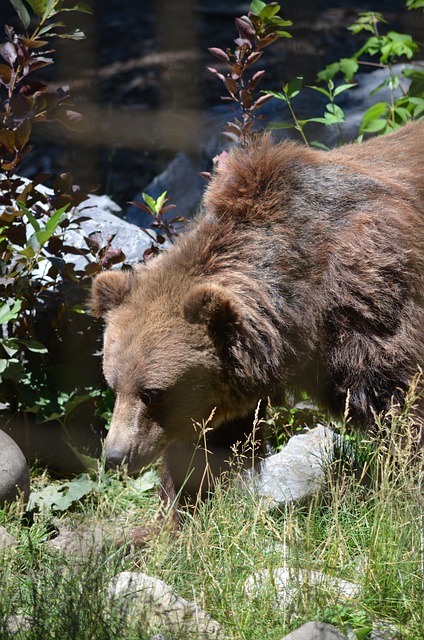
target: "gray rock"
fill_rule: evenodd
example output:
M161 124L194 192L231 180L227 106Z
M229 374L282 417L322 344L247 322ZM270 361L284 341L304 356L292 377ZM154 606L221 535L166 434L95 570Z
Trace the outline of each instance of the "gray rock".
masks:
M140 572L133 572L123 571L110 581L108 588L108 594L110 598L121 603L121 611L123 615L140 618L140 611L147 626L160 629L165 633L176 634L180 637L192 638L198 640L223 640L226 636L220 625L194 603L186 600L175 593L172 587L160 580Z
M150 237L144 230L122 219L122 209L106 195L91 195L74 210L71 219L71 226L64 232L64 239L66 244L79 249L87 249L85 238L92 233L101 232L105 240L111 235L115 236L112 246L114 248L121 248L125 254L127 264L133 264L143 260L144 251L149 248L156 237L155 230L149 230ZM75 264L77 269L83 269L87 264L87 259L81 255L68 254L67 261ZM39 274L45 274L46 267L51 266L46 260L41 260L37 268L32 271L33 278ZM44 185L39 185L37 190L48 195L53 195L53 191ZM72 224L72 218L76 219L81 216L89 218L80 222L77 229ZM26 178L22 178L25 184L29 182Z
M68 527L60 526L58 536L49 540L48 545L53 549L59 550L65 555L74 558L82 559L91 557L94 551L100 551L104 543L104 533L102 528L98 525L91 527L82 527L78 529L72 529Z
M296 501L312 495L316 494L323 485L326 475L326 467L332 458L336 434L327 427L320 425L302 434L293 436L280 452L264 459L260 464L257 470L247 474L247 485L258 494L269 509L286 503Z
M28 616L20 613L20 614L13 615L7 618L6 625L9 634L13 636L19 633L19 637L23 637L21 634L26 631L29 631L34 621Z
M22 452L18 446L11 437L0 429L0 506L14 501L22 496L24 503L28 501L30 489L30 479L28 465Z
M342 634L333 626L322 622L312 621L303 625L299 628L286 636L281 640L346 640L346 636Z
M381 620L373 619L372 622L373 627L370 636L370 640L397 640L401 638L402 634L398 628L392 623L386 620Z
M0 526L0 552L5 549L17 545L17 542L15 538L10 534L7 531L4 527Z
M245 582L245 591L251 597L256 597L262 590L269 590L274 594L276 606L286 607L296 602L306 587L311 598L316 594L335 600L357 598L360 592L359 587L355 584L324 573L300 568L278 568L274 570L262 570L251 575Z

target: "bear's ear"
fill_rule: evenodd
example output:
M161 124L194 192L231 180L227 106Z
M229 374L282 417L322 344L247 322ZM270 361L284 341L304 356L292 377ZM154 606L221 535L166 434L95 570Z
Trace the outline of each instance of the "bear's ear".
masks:
M186 297L184 305L184 310L185 318L191 323L205 324L212 338L221 342L226 342L234 332L241 329L242 321L242 312L237 297L228 289L219 285L211 284L201 284L193 287Z
M89 306L91 314L96 317L103 317L107 312L123 303L124 300L131 290L134 275L133 271L127 270L122 271L109 271L100 273L93 281Z

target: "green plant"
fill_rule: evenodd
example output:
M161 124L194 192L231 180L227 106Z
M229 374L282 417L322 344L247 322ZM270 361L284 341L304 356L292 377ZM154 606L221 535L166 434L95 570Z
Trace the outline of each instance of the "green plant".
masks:
M375 133L384 133L394 129L411 119L416 119L424 113L424 69L419 67L413 68L406 68L399 72L394 69L394 65L403 59L411 60L419 49L418 43L414 41L411 35L399 33L391 30L384 35L380 34L379 25L388 23L381 14L376 12L361 12L358 19L349 29L355 34L366 32L371 33L361 48L349 59L344 59L329 66L318 75L319 79L327 81L339 73L343 74L345 80L349 82L361 65L372 65L386 70L388 77L373 90L371 95L375 95L385 87L390 88L390 102L378 102L364 113L360 126L360 139L364 134ZM418 4L408 3L408 8L418 8ZM396 91L400 93L398 97Z
M341 628L345 631L351 630L357 640L366 640L370 638L373 627L373 622L370 618L369 613L363 609L359 608L353 604L337 604L324 612L324 620Z
M274 122L269 124L269 128L276 130L279 129L293 129L299 132L304 143L308 146L309 145L327 149L326 145L317 141L309 142L305 133L305 127L308 123L315 122L329 126L336 125L339 131L340 141L344 141L341 125L345 120L345 115L342 109L337 105L335 100L337 96L355 86L355 84L343 84L336 87L330 79L327 84L327 88L316 86L309 86L309 88L321 93L325 95L329 101L326 106L324 116L305 119L300 119L297 117L292 103L294 98L300 94L303 86L303 78L299 77L292 81L283 85L282 92L266 91L264 93L273 97L284 101L288 106L293 122Z
M272 444L275 450L280 450L294 434L298 433L308 427L315 425L317 421L319 412L318 408L312 404L305 392L300 392L296 394L293 392L286 395L284 404L280 406L272 406L269 402L264 420L270 435Z
M318 74L318 80L326 83L326 87L312 86L307 88L323 93L329 100L322 117L314 117L301 120L297 118L292 102L299 94L303 85L303 78L300 77L284 84L282 92L265 91L264 94L283 100L288 106L293 122L270 123L270 128L276 129L289 128L297 130L305 143L323 147L320 142L309 142L305 132L305 126L310 122L320 123L326 126L336 126L339 131L339 141L344 142L342 125L345 119L344 112L335 99L342 93L355 87L357 82L352 82L361 64L387 70L387 77L371 93L372 97L387 86L390 90L390 101L377 102L364 113L360 124L358 142L367 134L382 134L400 126L409 120L421 117L424 113L424 70L418 65L399 70L394 67L396 63L405 60L410 61L419 50L419 46L410 35L391 31L384 35L379 33L379 25L387 23L380 12L361 12L356 22L348 28L356 35L366 31L372 34L351 58L343 58L337 62L331 64ZM407 2L407 9L416 9L422 6L421 2ZM345 84L335 85L334 79L340 73L344 78Z
M179 229L188 222L183 216L177 216L169 221L165 218L165 213L176 206L172 204L168 204L167 192L165 191L156 199L145 193L141 193L145 204L135 201L130 203L148 213L152 218L152 222L148 228L143 228L143 230L152 241L151 247L146 250L143 255L143 260L146 261L159 254L161 250L166 249L166 245L167 241L173 243L179 235ZM150 233L149 229L153 230L154 234Z
M125 259L123 251L111 247L112 238L103 239L99 234L86 237L86 249L77 249L67 244L65 233L78 228L87 217L81 207L88 197L75 186L69 173L64 173L52 180L51 176L40 175L30 181L16 175L21 161L31 150L32 130L40 122L50 120L72 129L83 130L88 126L73 106L69 96L61 90L52 92L36 73L53 62L51 42L55 37L79 39L85 34L78 30L69 33L61 19L62 12L91 10L84 2L70 6L62 0L11 0L25 31L21 34L5 26L6 41L0 44L0 216L0 269L1 285L0 318L3 331L0 340L0 402L6 403L11 411L32 412L40 422L66 410L66 417L79 405L72 399L83 397L94 415L100 399L99 394L89 392L100 383L99 375L90 367L86 372L79 352L79 365L72 368L69 344L77 342L90 358L97 347L99 330L96 324L85 312L87 291L93 274ZM73 259L75 253L80 255L87 261L84 267L76 268ZM49 190L44 184L50 179Z

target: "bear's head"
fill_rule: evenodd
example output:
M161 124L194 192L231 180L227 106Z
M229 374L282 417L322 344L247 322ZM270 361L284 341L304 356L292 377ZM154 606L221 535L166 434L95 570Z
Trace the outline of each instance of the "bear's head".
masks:
M105 378L117 396L106 444L106 457L110 466L126 462L130 473L135 473L158 457L169 443L186 441L195 436L194 424L207 420L215 409L214 426L241 413L229 381L229 356L224 353L231 341L236 345L237 339L232 339L236 326L239 333L241 324L236 302L225 288L215 284L184 282L170 284L156 275L161 271L143 265L132 271L109 271L97 276L92 286L91 307L93 315L104 318L106 326L104 335L103 366Z

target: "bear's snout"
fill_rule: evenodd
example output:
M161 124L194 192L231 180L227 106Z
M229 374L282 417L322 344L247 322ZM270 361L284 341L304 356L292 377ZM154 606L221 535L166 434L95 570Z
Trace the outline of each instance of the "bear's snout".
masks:
M106 467L113 470L122 464L126 462L124 453L119 449L109 445L108 444L106 439L105 451L106 457Z
M105 442L106 465L110 470L125 464L130 475L136 475L145 467L149 465L159 457L167 441L163 428L148 416L146 405L135 395L117 393L115 405L108 433Z

